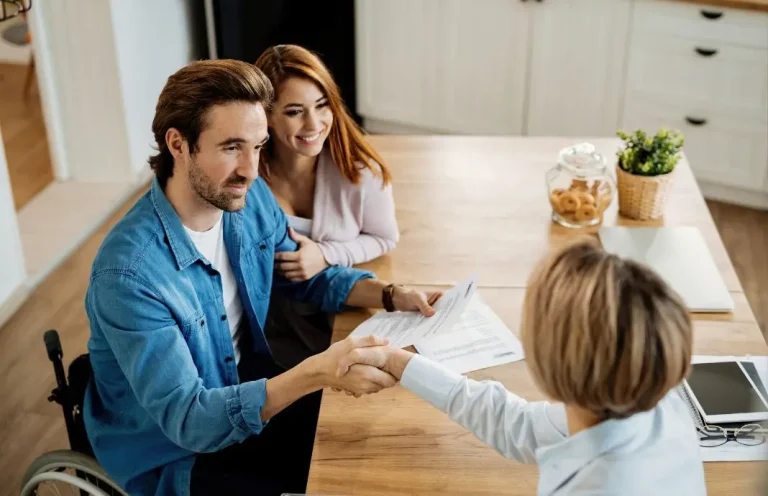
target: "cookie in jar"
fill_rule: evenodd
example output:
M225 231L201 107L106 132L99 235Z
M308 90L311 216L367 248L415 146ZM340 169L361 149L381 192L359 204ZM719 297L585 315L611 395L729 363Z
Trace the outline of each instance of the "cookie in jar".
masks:
M547 172L546 179L553 220L566 227L577 228L593 226L601 223L605 212L611 203L615 192L615 185L603 156L596 152L594 145L586 142L560 150L556 166Z

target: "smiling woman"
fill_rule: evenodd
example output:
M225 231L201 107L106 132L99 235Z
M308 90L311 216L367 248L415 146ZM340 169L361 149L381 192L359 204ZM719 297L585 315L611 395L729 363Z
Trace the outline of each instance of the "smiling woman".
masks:
M286 214L300 248L298 252L277 254L276 269L293 281L306 280L330 265L351 266L377 258L394 248L399 238L388 169L379 155L364 139L363 132L349 115L331 74L319 58L308 50L294 45L279 45L266 50L256 62L275 88L275 103L267 116L271 140L263 149L260 171ZM330 319L313 308L287 301L274 294L267 331L273 352L282 357L284 366L289 366L327 347L330 341Z

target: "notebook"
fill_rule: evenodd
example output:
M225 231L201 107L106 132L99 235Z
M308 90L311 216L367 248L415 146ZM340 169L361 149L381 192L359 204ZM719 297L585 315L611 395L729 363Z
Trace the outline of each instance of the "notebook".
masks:
M708 425L716 425L727 431L734 431L747 424L754 424L761 425L763 429L768 429L768 421L758 422L725 423L719 424L707 424L701 414L685 387L681 383L676 389L681 398L684 400L696 428L703 430ZM744 365L746 373L750 376L758 390L766 397L768 397L768 391L762 376L757 369L759 367L765 367L768 362L768 357L736 357ZM707 357L701 357L693 356L694 363L701 361L707 361Z
M666 227L660 228L638 227L604 227L599 230L599 236L604 249L609 252L650 266L679 294L690 311L695 312L732 312L734 304L720 273L699 230L694 227Z

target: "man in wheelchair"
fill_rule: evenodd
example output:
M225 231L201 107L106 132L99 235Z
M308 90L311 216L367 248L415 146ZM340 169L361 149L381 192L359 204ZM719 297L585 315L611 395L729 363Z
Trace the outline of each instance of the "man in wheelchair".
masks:
M286 218L264 181L257 177L260 151L269 138L267 119L274 93L268 79L252 65L235 60L193 62L170 77L160 95L152 127L158 153L148 160L156 176L150 189L108 234L93 265L85 304L91 327L89 346L93 375L85 394L84 417L90 442L101 466L130 494L202 494L215 491L223 493L275 494L305 491L321 389L330 387L357 395L375 392L396 382L388 373L360 364L342 378L335 376L339 360L355 348L383 344L379 338L345 339L287 371L275 364L262 331L272 289L296 299L315 303L327 312L337 312L348 306L381 307L383 291L393 288L366 271L332 266L304 282L290 282L273 271L274 253L298 249L288 232ZM390 309L434 313L428 302L438 298L395 285ZM332 126L323 133L339 132Z

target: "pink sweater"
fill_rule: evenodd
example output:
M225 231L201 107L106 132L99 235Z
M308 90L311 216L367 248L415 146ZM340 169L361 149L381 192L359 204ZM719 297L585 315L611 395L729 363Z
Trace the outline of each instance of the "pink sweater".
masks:
M398 241L399 237L391 185L383 188L380 178L367 169L363 170L360 184L354 184L344 177L337 166L333 163L330 153L326 147L319 157L316 174L311 237L319 246L329 264L333 265L350 266L374 259L393 249Z

